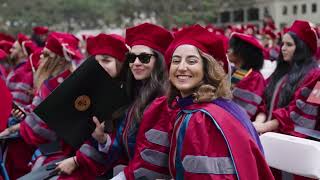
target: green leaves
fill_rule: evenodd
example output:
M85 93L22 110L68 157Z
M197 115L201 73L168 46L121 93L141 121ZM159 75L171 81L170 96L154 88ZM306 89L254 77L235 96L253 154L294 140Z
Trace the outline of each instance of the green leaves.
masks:
M245 0L238 0L235 2L232 0L48 0L0 0L0 31L6 31L15 34L18 32L22 32L30 34L32 26L39 25L44 25L49 26L55 30L68 31L77 31L81 29L96 29L103 28L110 25L114 25L123 28L133 25L134 19L148 18L153 17L160 24L168 28L197 23L204 23L202 24L213 23L217 19L218 11L223 3L230 3L235 6Z

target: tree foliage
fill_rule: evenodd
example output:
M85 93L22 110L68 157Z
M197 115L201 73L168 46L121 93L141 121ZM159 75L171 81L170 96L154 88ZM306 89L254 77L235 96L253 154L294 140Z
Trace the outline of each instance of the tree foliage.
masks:
M33 26L40 25L50 26L56 30L69 31L75 31L81 29L103 28L109 26L125 27L133 24L136 19L151 18L155 19L157 23L167 27L180 26L185 24L202 23L210 23L214 22L217 16L218 9L222 2L231 1L233 0L143 0L47 0L0 0L0 31L5 31L13 33L21 32L30 33Z

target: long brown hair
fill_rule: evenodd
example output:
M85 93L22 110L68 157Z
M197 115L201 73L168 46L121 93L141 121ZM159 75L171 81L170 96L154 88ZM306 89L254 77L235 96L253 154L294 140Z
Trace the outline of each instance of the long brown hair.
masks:
M288 78L284 86L280 91L279 100L277 106L280 107L287 107L293 96L293 95L307 74L309 72L318 67L318 65L310 49L296 34L292 32L288 32L288 33L294 41L296 48L292 57L291 64L283 60L283 55L281 50L277 62L277 67L273 73L270 77L270 81L267 86L265 90L265 94L267 107L270 107L273 94L277 83L283 76L288 75Z
M221 64L210 55L205 53L198 49L200 55L203 61L203 66L204 76L203 80L199 86L195 88L193 95L192 95L194 99L194 102L198 103L205 102L210 102L215 99L220 98L228 99L232 99L231 84L228 77L227 73L224 70ZM177 90L171 82L170 85L170 91L169 89L168 97L169 105L172 105L173 100L178 96L180 96L180 93L178 89Z
M168 74L167 69L165 63L164 56L159 52L153 49L153 52L156 56L155 66L154 67L149 78L143 82L135 80L131 71L128 70L126 79L128 94L129 93L133 101L134 108L133 111L133 117L136 122L140 123L143 113L146 107L156 98L165 95L168 87ZM128 63L126 60L124 67L129 67Z

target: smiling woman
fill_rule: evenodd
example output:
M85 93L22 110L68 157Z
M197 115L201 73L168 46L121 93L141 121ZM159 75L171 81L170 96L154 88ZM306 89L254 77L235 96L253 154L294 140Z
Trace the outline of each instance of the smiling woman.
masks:
M127 57L129 62L129 66L133 75L136 80L144 80L150 77L151 73L153 70L155 65L156 59L156 55L154 55L152 51L153 51L150 47L143 45L136 45L132 47L131 52Z
M169 102L172 108L176 108L176 104L181 113L172 116L177 118L174 122L170 148L169 157L169 170L174 179L195 179L199 178L216 179L260 179L261 176L265 179L273 179L271 172L263 156L262 149L258 136L248 117L240 107L230 100L232 97L227 73L229 68L223 68L228 66L228 62L224 50L217 47L223 47L222 41L216 36L205 29L198 25L194 25L176 33L175 38L169 47L166 55L171 61L169 76L171 87ZM177 103L172 102L176 99Z
M64 176L68 179L93 179L97 176L111 169L119 163L128 164L133 157L136 144L140 139L136 138L141 126L149 125L143 123L144 112L157 97L164 95L167 88L167 77L166 62L163 55L168 46L172 40L172 36L170 32L159 26L147 23L126 29L126 35L125 40L127 45L131 48L129 53L122 52L122 58L116 58L123 63L120 75L125 75L124 80L124 85L130 97L131 104L122 108L118 111L114 113L117 117L112 117L111 121L115 123L114 128L106 133L104 130L104 125L95 118L93 119L96 125L96 129L92 134L93 139L88 143L83 144L76 154L76 158L70 158L63 164L74 164L71 170L66 165L63 171L69 173L74 172L69 176ZM105 69L111 75L109 66L112 61L110 57L105 57L103 61L100 56L96 56L96 59ZM147 169L143 169L136 173L137 179L142 176L146 176ZM115 53L119 49L112 44L109 44L102 40L107 45L109 50L114 48ZM119 57L114 54L106 53L102 54L114 57ZM94 145L99 143L99 148Z
M216 61L212 56L202 51L195 46L187 44L178 47L173 54L170 69L169 76L170 80L174 87L179 90L182 97L186 97L192 95L194 96L194 100L198 102L210 101L219 97L223 97L227 99L231 98L230 88L230 84L227 80L226 74L220 65L227 62ZM204 74L203 70L208 72L208 74Z
M186 97L192 94L193 92L194 87L196 87L200 85L204 76L203 71L203 62L198 51L196 47L191 45L180 45L175 51L172 58L170 72L170 79L177 89L179 89L182 97ZM186 52L188 53L183 53Z

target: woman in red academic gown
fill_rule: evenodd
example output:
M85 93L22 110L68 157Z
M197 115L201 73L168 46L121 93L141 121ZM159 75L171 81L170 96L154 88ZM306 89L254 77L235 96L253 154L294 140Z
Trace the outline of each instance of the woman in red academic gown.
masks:
M177 179L274 179L264 158L262 148L258 136L247 115L238 105L231 101L232 95L227 75L228 63L222 47L222 41L214 35L198 25L194 25L178 32L166 53L166 57L171 61L169 76L172 87L168 99L166 97L158 98L145 113L142 122L141 128L137 136L139 140L136 146L135 155L127 168L113 179L135 179L141 176L148 179L165 178L171 177ZM169 109L167 100L171 108Z
M75 159L78 164L68 168L61 168L59 164L60 170L71 175L61 176L59 178L74 179L85 179L92 178L112 169L120 163L124 164L128 164L131 160L134 154L136 142L140 140L135 137L144 123L141 119L145 111L147 111L151 102L159 96L163 96L166 89L167 79L166 62L164 56L165 51L172 40L172 36L170 32L159 26L148 23L144 23L127 29L125 38L126 42L131 48L124 61L123 70L127 72L127 78L125 84L132 99L132 104L124 110L120 118L116 119L116 127L112 133L105 133L101 131L100 124L96 123L97 127L93 135L96 141L95 145L84 144L77 152ZM84 178L83 174L91 175ZM73 162L71 158L70 163ZM110 44L105 45L110 46Z
M296 20L283 37L281 51L278 62L278 65L275 71L270 78L270 81L265 91L266 105L263 112L259 113L254 124L254 125L258 132L262 133L272 131L277 131L281 133L287 134L299 137L309 137L308 132L314 129L319 130L319 120L320 114L318 105L308 102L307 99L316 83L320 80L320 71L314 57L317 47L317 37L315 32L306 21Z
M263 65L264 60L263 55L263 48L256 38L252 36L239 33L233 33L229 42L228 58L234 65L234 71L231 79L233 87L233 100L238 104L244 108L253 121L258 112L260 107L263 103L263 96L264 90L266 86L266 82L260 71Z
M71 38L65 33L52 33L41 55L41 62L39 67L35 74L34 85L36 90L36 94L32 101L31 110L32 110L38 105L66 78L71 74L71 62L64 57L62 43L71 44L71 39L76 41L75 37ZM51 143L57 140L56 134L48 128L48 126L32 112L27 114L26 118L19 123L8 128L1 132L1 137L11 133L19 131L22 138L28 145L37 146L44 144ZM63 153L53 155L49 157L42 155L39 150L37 150L33 159L33 170L40 166L58 158L68 155L73 150L67 145L62 143L62 147ZM15 159L22 163L28 165L31 159L33 151L28 153L25 148L14 148L15 152L9 149L8 153L14 153L22 155L24 158ZM14 163L14 167L21 166L17 163ZM30 169L19 175L20 176L31 170ZM70 57L76 59L77 55ZM12 170L14 174L17 175L16 171ZM12 163L9 159L6 163Z

